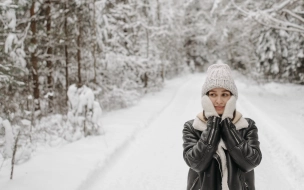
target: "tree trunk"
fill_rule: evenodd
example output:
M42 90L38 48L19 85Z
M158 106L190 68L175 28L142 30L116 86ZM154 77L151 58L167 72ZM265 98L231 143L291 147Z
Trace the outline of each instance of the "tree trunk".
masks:
M161 10L159 0L157 0L157 15L158 23L157 21L158 25L159 27L161 23L161 12L160 8Z
M65 67L66 71L66 103L68 102L68 98L67 93L69 86L69 72L68 67L69 63L68 44L68 32L67 23L68 11L67 13L68 9L68 1L70 0L66 0L65 5L64 3L65 18L64 22L65 38L65 53L66 69Z
M31 53L32 72L33 74L33 91L34 101L35 111L40 110L39 91L39 85L38 66L38 59L36 54L37 52L37 48L36 29L36 25L35 4L35 0L33 0L32 3L31 10L30 8L31 24L31 29L32 35L31 42L31 46L34 47Z
M49 46L47 49L47 53L48 57L47 62L47 86L49 94L48 95L48 106L50 114L52 111L53 113L53 80L52 76L53 70L53 64L51 60L53 50L50 42L51 40L51 14L50 16L51 8L51 4L50 0L47 0L46 3L47 4L46 13L47 25L46 23L47 34L48 38Z
M96 78L96 56L97 40L96 24L96 9L95 4L96 0L93 0L93 29L94 33L93 36L94 34L93 41L93 50L94 66L94 77L93 82L96 84L97 83Z
M20 131L19 131L16 137L16 138L14 146L12 158L11 163L11 173L10 178L12 181L13 177L13 174L15 162L15 156L17 151L17 147L20 133Z
M147 28L146 30L146 39L147 43L146 50L146 57L149 58L149 32Z
M148 77L147 70L144 74L144 79L143 77L144 84L144 88L147 88L148 86Z
M77 54L78 70L78 85L82 86L81 71L81 46L82 30L82 24L81 26L82 19L82 15L81 6L78 10L78 28L77 45Z

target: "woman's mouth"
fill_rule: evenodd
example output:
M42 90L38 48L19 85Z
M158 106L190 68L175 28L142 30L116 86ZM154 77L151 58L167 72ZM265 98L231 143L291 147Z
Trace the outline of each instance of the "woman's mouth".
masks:
M215 106L215 109L218 110L222 110L226 107L222 106Z

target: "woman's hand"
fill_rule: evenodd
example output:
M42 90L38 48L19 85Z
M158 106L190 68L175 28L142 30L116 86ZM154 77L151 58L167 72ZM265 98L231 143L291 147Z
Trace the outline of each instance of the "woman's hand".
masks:
M212 116L208 118L207 125L207 130L204 130L202 133L202 138L208 146L212 146L217 147L218 144L220 140L220 125L221 119L220 117Z
M208 96L206 95L204 95L201 100L202 106L204 110L204 114L207 119L212 116L220 117L216 111L212 102Z
M235 96L231 96L231 98L227 101L222 117L221 128L221 132L222 138L226 145L228 149L233 147L242 142L243 140L238 133L235 126L232 122L233 116L233 114L236 108L236 100Z
M233 118L233 114L236 108L236 100L235 96L231 96L231 97L227 102L225 106L225 108L222 116L222 120L226 119L227 118L233 119L231 118Z

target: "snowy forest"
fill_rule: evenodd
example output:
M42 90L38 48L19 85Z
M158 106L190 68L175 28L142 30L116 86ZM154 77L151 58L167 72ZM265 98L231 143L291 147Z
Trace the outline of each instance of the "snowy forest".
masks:
M134 104L145 94L161 90L165 80L177 77L185 73L204 72L208 66L220 59L244 75L262 83L269 82L292 83L304 85L304 0L157 0L0 0L0 7L0 116L0 161L12 159L16 163L27 161L38 145L44 144L57 145L60 138L69 143L90 135L103 135L101 113L128 107Z

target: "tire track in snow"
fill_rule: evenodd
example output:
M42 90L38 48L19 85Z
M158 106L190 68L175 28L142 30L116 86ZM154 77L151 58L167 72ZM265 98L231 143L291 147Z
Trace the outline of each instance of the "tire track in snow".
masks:
M262 182L265 189L269 189L284 190L288 189L297 190L304 189L304 185L303 181L304 177L304 169L303 160L296 152L302 150L294 140L285 128L283 128L287 126L282 126L273 119L269 117L267 117L267 113L257 107L259 105L253 105L247 97L246 99L243 95L239 97L240 108L241 112L250 117L256 122L259 132L260 139L265 141L261 142L261 146L263 157L261 165L257 167L257 171L261 171L258 176L258 177ZM264 160L266 161L267 165L263 165ZM259 175L264 176L262 179ZM269 187L265 187L266 184Z
M158 117L164 113L169 106L174 102L176 98L180 93L182 91L190 84L197 81L197 78L192 76L188 78L185 82L176 89L175 92L172 97L160 110L150 117L149 118L144 124L140 123L136 123L139 125L143 124L143 127L138 128L139 130L134 133L122 143L122 146L116 148L116 150L105 160L107 161L101 161L103 162L97 164L96 169L91 172L86 178L83 183L79 186L78 190L89 189L91 188L94 183L95 182L102 178L115 166L117 162L119 162L121 157L128 153L130 146L132 146L137 135L150 126L153 122ZM200 75L201 79L203 75Z
M193 79L190 85L182 89L182 93L178 93L171 103L150 125L150 126L137 135L136 139L132 142L128 148L128 150L112 168L107 174L102 176L99 181L92 185L90 189L95 190L101 189L106 190L116 189L149 190L183 190L186 188L187 174L188 168L184 162L182 156L182 133L183 125L186 119L193 118L197 113L196 107L200 110L200 83L198 83L198 79Z

